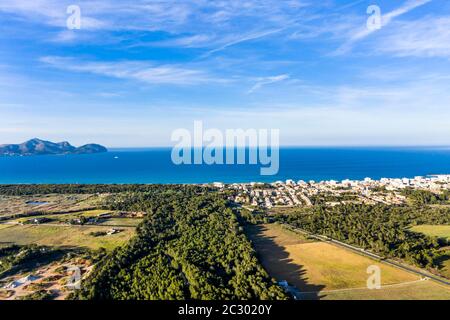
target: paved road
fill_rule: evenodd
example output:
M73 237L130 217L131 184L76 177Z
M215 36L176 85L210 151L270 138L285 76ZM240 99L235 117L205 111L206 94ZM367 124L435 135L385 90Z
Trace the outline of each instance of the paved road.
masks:
M313 234L305 230L293 227L286 224L284 225L293 230L306 235L321 241L327 242L340 247L350 250L359 254L379 261L382 263L398 268L425 278L428 278L432 280L445 285L450 286L450 281L446 279L432 274L423 270L419 270L417 269L390 259L387 259L383 257L358 247L350 245L326 236L319 235Z

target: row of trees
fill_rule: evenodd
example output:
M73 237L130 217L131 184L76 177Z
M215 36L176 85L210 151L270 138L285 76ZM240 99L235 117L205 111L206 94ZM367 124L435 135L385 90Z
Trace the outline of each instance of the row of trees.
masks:
M283 299L288 298L280 287L276 285L259 263L250 243L243 233L235 213L227 205L226 201L217 193L201 192L195 187L183 187L183 189L163 189L142 193L128 193L112 196L106 203L108 209L130 211L147 211L147 216L138 228L136 237L123 247L117 249L106 259L97 265L92 274L85 282L82 290L76 293L74 298L83 299L119 299L123 300L188 299Z
M59 184L41 184L37 185L0 185L0 195L18 196L27 195L50 194L85 194L108 193L139 192L170 191L168 190L184 190L188 188L194 188L198 192L202 192L206 188L199 186L195 187L191 186L177 185L158 185L136 184Z

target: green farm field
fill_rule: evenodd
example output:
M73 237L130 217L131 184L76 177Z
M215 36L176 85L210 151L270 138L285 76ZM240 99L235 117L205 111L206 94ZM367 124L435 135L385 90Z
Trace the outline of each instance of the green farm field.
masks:
M419 225L417 226L413 226L411 229L412 231L425 234L426 235L439 238L450 240L450 225Z

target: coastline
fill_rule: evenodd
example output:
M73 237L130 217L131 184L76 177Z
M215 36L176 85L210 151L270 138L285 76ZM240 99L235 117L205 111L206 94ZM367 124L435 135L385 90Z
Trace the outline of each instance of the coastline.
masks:
M266 182L264 181L249 181L223 182L219 181L191 183L138 183L104 183L100 182L96 183L34 183L30 182L16 183L0 183L0 186L11 185L23 186L30 185L111 185L162 185L169 186L173 185L212 186L220 187L219 185L227 186L238 185L268 185L289 184L289 181L299 184L326 184L330 185L349 184L378 183L386 184L387 183L402 184L405 180L405 186L416 181L420 181L423 183L432 181L436 182L449 183L449 189L450 187L450 173L442 173L440 174L429 174L424 176L404 177L385 177L378 179L372 179L370 176L360 180L356 179L345 179L338 181L333 179L316 181L312 180L307 181L301 180L296 181L292 179L288 179L284 181L279 180Z

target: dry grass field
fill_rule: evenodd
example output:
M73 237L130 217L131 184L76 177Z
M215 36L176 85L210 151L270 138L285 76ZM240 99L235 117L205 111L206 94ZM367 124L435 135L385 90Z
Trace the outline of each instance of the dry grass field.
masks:
M31 219L36 217L43 218L47 218L51 219L55 222L66 222L73 219L84 217L86 218L97 217L102 214L107 214L111 213L112 214L110 211L106 210L88 210L86 211L81 211L73 213L69 213L53 214L51 212L30 217L30 216L13 219L8 220L8 221L13 222L19 222L23 223Z
M2 224L0 224L0 230L5 229L11 227L10 225Z
M103 248L111 250L118 246L123 244L129 240L135 233L135 228L131 227L125 228L118 228L123 231L117 234L95 237L90 234L93 232L106 231L112 228L109 226L65 226L43 225L0 225L0 243L7 244L17 244L22 245L35 244L54 247L78 247L94 249Z
M289 254L289 258L297 262L301 262L307 275L308 282L315 283L320 283L324 286L324 290L365 287L368 276L367 272L367 268L372 265L377 265L381 270L381 278L382 284L392 284L420 280L418 276L405 272L399 269L388 266L352 252L323 242L310 243L286 247ZM309 288L305 287L300 289L306 290Z
M386 287L379 290L369 290L369 289L345 291L329 292L324 293L321 299L328 300L450 300L450 290L444 286L431 281L419 281L421 282L403 284L389 287Z
M132 218L109 218L111 219L107 219L99 224L101 226L122 226L137 227L142 221L142 219Z
M324 299L389 299L393 298L404 299L433 299L437 297L450 300L450 290L434 283L429 281L421 281L419 276L404 271L378 262L353 252L322 242L311 242L296 233L289 231L278 225L271 224L249 228L248 233L259 255L261 262L272 277L279 281L285 280L303 292L304 298L311 299L319 298ZM383 286L389 286L378 290L367 290L367 268L372 265L378 265L381 270L381 281ZM420 287L424 289L414 293L413 288ZM400 286L389 287L395 284L403 284Z

